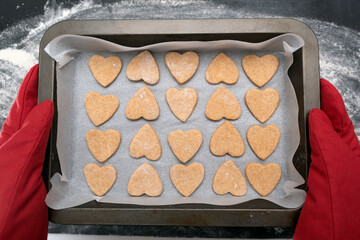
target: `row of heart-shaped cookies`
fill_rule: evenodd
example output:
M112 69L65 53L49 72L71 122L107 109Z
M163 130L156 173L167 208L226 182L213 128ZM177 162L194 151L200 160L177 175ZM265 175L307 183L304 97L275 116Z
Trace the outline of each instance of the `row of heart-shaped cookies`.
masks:
M273 55L265 55L261 57L254 55L247 55L242 60L242 66L246 74L253 83L260 87L266 84L273 76L276 72L278 67L278 59ZM171 74L178 83L183 84L190 80L197 70L199 63L199 57L197 53L189 51L182 54L175 52L170 52L165 55L165 63ZM132 81L138 81L142 80L149 84L156 84L160 78L159 68L156 61L150 52L146 50L140 53L133 58L127 67L126 72L127 78ZM221 82L228 84L235 84L238 80L239 72L235 63L224 53L219 53L212 61L208 67L205 76L206 80L212 84L217 84ZM121 59L115 56L105 58L99 55L93 55L90 59L88 63L90 70L97 81L105 88L114 81L120 72L122 67Z
M224 195L230 193L235 196L241 196L245 195L247 191L247 187L245 179L240 171L232 160L228 160L219 167L214 176L212 185L214 192L220 195ZM137 168L131 176L127 186L128 193L132 196L140 196L144 194L153 197L159 196L163 191L163 185L160 176L152 165L148 163L144 163ZM276 163L270 163L263 165L256 163L249 163L246 167L245 172L249 182L254 189L262 196L266 196L274 190L281 177L281 169ZM172 182L175 187L183 196L188 197L194 192L203 181L205 173L204 166L200 163L194 163L187 166L179 164L171 167L170 172L170 177ZM115 182L117 176L116 169L110 165L106 165L101 167L94 163L90 163L84 167L84 174L87 182L90 188L96 195L101 196L108 192Z
M234 120L239 118L241 114L241 108L238 101L231 91L226 88L221 86L212 94L207 104L205 111L206 117L212 120L217 121L223 118ZM280 100L280 95L274 88L268 88L262 91L257 89L249 89L245 95L245 100L248 107L257 120L263 123L267 121L273 114L277 108ZM127 104L125 112L127 118L133 120L141 118L148 120L154 120L158 118L159 114L159 107L156 99L150 89L144 86L135 93ZM103 96L96 92L89 92L85 98L85 106L89 117L95 126L99 126L111 118L118 108L119 102L116 96L110 95ZM176 117L183 122L187 120L195 109L198 99L198 95L196 90L192 88L187 87L181 90L174 88L168 89L165 95L168 104L171 110Z
M225 121L216 129L211 138L210 143L210 151L217 156L223 156L227 154L234 157L239 157L243 155L245 148L242 138L237 130L231 122ZM181 162L185 163L194 157L202 145L203 139L202 133L196 129L192 129L185 132L181 130L176 130L169 133L168 138L168 142L174 154ZM264 160L274 151L278 144L281 134L279 128L273 124L264 128L260 126L256 125L250 127L247 132L247 139L250 146L254 152L260 159ZM130 155L134 158L138 158L145 157L150 160L154 161L160 158L162 150L160 141L155 131L150 124L145 124L134 136L129 146ZM104 162L115 153L119 146L121 141L121 136L119 132L112 129L103 132L94 129L87 132L86 137L87 146L95 158L100 162Z

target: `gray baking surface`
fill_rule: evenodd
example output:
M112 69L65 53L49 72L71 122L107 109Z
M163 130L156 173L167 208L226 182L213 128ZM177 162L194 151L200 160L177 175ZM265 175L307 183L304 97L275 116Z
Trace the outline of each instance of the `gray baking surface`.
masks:
M163 43L137 48L127 48L95 38L65 35L55 38L45 50L58 62L57 75L58 130L57 145L63 175L55 174L51 180L52 186L46 198L47 205L55 210L76 206L95 199L102 202L148 205L165 205L185 203L207 203L217 205L233 205L261 197L252 188L246 179L248 191L244 197L235 197L230 194L222 196L215 194L212 189L212 179L218 167L228 159L232 159L246 178L244 171L247 164L254 161L263 164L273 162L279 164L282 170L281 180L273 192L265 198L283 207L292 208L299 207L304 201L306 192L294 188L305 181L293 166L292 159L299 143L298 108L295 92L286 72L292 63L292 52L303 46L303 41L296 35L286 34L259 44L255 44L229 40L210 42L185 42ZM218 126L226 120L214 122L205 117L205 107L211 95L219 86L225 86L235 95L241 105L242 113L238 120L231 121L238 130L245 143L245 154L237 159L228 155L221 157L213 156L209 149L210 138ZM268 53L274 54L279 60L279 67L272 80L260 89L271 87L277 90L281 97L279 106L272 117L264 124L257 121L248 109L244 100L245 92L252 88L257 88L246 76L241 65L242 58L248 54L255 54L261 56ZM167 136L171 131L179 129L184 131L194 128L202 132L204 141L199 151L186 165L196 162L202 163L205 168L205 179L191 197L183 197L172 185L169 174L171 166L181 163L172 152L167 142ZM164 185L164 192L158 197L130 197L126 190L128 180L136 168L146 162L152 164L158 172ZM255 124L266 126L272 124L278 125L281 131L280 142L273 154L263 161L254 154L246 139L246 129ZM191 80L183 85L179 85L173 78L166 67L164 61L165 53L170 50L182 51L193 50L198 52L200 59L199 68ZM91 129L103 130L114 129L120 132L122 137L120 146L116 153L105 163L98 163L88 149L85 139L86 132ZM129 154L128 148L132 138L145 123L150 123L160 138L162 149L162 156L157 162L150 161L145 158L133 159ZM112 94L118 97L120 104L118 110L111 119L99 127L95 127L86 114L84 103L85 95L92 90L104 95ZM148 86L155 96L160 108L160 117L154 121L138 120L128 120L125 115L125 108L132 95L143 86ZM148 85L142 81L138 82L129 81L126 76L126 67L134 56L144 49L150 49L160 68L160 79L157 85ZM165 91L172 87L178 88L191 87L197 90L199 97L197 105L193 113L184 124L173 115L165 99ZM94 196L87 184L82 169L89 163L96 163L100 166L110 164L117 169L117 179L114 185L104 197ZM239 70L239 81L233 85L220 84L212 85L206 82L205 77L206 70L213 58L220 52L226 53L236 64ZM114 55L121 58L123 65L121 72L115 81L105 89L94 79L87 62L93 54L99 54L105 57Z

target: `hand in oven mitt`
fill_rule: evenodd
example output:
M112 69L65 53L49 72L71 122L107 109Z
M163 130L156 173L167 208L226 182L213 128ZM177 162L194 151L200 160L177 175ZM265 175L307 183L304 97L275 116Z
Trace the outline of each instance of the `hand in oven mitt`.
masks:
M295 231L294 240L309 240L314 239L318 240L353 239L360 239L360 148L359 141L354 131L354 127L346 111L345 106L340 94L332 84L322 78L320 81L321 99L321 109L314 109L310 112L309 119L309 136L311 148L311 161L308 179L308 192Z
M16 239L47 239L48 217L48 211L45 203L46 191L44 183L41 175L47 143L52 121L54 111L53 104L50 100L45 101L37 105L38 64L29 71L21 85L16 99L7 118L4 123L0 135L0 239L5 239L9 240Z

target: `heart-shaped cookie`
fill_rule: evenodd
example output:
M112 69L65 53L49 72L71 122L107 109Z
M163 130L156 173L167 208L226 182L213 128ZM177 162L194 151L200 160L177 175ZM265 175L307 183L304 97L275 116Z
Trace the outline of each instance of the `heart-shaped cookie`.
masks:
M118 148L121 141L121 136L119 132L115 130L111 129L108 130L103 132L99 130L93 129L88 131L86 135L86 139L87 145L90 151L96 159L100 162L104 162L113 155Z
M244 143L239 133L235 127L228 121L226 121L220 125L215 131L211 138L210 143L210 149L213 154L218 156L222 156L226 154L228 154L234 157L240 157L244 152L245 148Z
M263 91L262 91L258 89L249 89L245 95L245 100L248 107L256 119L263 123L267 121L273 114L279 105L280 97L279 93L274 89L272 88L268 88Z
M107 192L108 192L115 182L117 175L116 170L113 166L109 165L105 165L101 167L96 164L92 163L85 165L84 172L85 178L92 192L98 196L102 196Z
M166 54L165 59L165 63L171 74L174 78L179 84L183 84L189 80L190 80L192 76L193 76L197 69L199 64L199 59L198 54L194 52L189 51L182 54L175 52L170 52Z
M250 127L247 132L247 139L250 146L253 150L256 155L261 159L264 160L273 153L277 146L278 145L281 133L279 128L274 124L273 124L264 128L260 126L256 125Z
M212 84L217 84L221 82L223 82L227 84L234 84L238 81L239 73L238 69L236 65L228 56L223 53L219 53L213 60L207 69L205 76L207 81L208 82Z
M116 56L112 56L107 58L105 58L99 55L95 55L90 58L90 59L88 63L90 69L93 75L98 82L104 87L106 87L114 81L120 72L122 67L122 63L120 59Z
M182 164L174 165L170 170L170 175L172 182L176 188L183 196L187 197L191 195L203 181L205 171L203 165L199 163L194 163L187 166L181 165Z
M127 67L126 74L129 80L134 81L138 81L142 80L149 84L155 84L159 81L160 75L159 69L155 59L154 58L150 52L146 50L140 53L132 59L128 66Z
M225 118L230 120L234 120L239 118L241 114L241 108L239 103L235 96L226 88L222 86L221 86L213 93L208 102L206 108L205 113L207 118L208 118L215 121L222 119L220 118Z
M270 163L263 165L256 163L252 162L254 163L249 163L246 167L245 172L249 182L254 189L255 190L262 196L266 196L272 192L275 188L280 180L281 176L281 169L278 165L274 163Z
M197 91L195 89L191 88L185 88L181 90L181 91L175 88L171 88L167 90L166 95L166 100L169 106L173 113L177 118L183 122L185 122L189 118L193 111L197 103L198 97Z
M161 155L161 144L159 139L156 133L150 124L145 124L135 135L132 140L129 147L130 155L134 158L140 158L145 156L148 159L154 161L159 159Z
M148 163L144 163L137 168L131 176L127 186L127 190L130 195L133 196L140 196L144 194L148 196L154 197L158 196L162 193L163 189L163 185L159 175L155 169Z
M247 187L246 182L241 171L240 171L232 160L228 160L220 166L218 170L216 172L213 181L213 188L214 192L220 195L224 195L228 193L230 193L235 196L241 196L245 195L247 191Z
M147 120L155 120L159 115L159 107L155 97L151 91L150 89L145 86L141 88L133 95L133 96L128 103L125 110L126 114L126 117L129 119L134 120L138 119L142 117Z
M84 101L86 110L89 117L96 127L102 124L111 118L116 111L119 105L119 102L116 96L111 95L107 95L103 96L100 94L96 92L89 92L86 96Z
M181 162L185 163L191 159L197 152L202 144L203 140L203 139L202 135L200 131L195 129L192 129L185 132L178 130L172 131L168 136L168 142L172 150L176 156Z
M265 55L261 57L260 58L255 55L248 55L243 58L242 63L243 68L245 72L248 77L253 83L259 87L260 87L264 86L267 82L271 80L271 79L277 71L279 62L277 58L273 55Z

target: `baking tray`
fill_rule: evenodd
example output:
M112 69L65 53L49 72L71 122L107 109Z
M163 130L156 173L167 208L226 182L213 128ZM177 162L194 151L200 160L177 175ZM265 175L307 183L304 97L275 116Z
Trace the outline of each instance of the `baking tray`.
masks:
M100 20L66 21L60 22L50 27L44 35L40 43L39 58L40 65L39 70L38 103L48 99L54 101L55 113L44 164L43 176L47 189L51 188L50 179L53 174L61 171L56 147L57 125L57 117L56 74L55 61L46 54L44 49L49 42L56 37L65 34L72 34L95 37L126 46L137 47L161 42L174 41L208 41L229 39L255 43L264 41L285 33L294 33L304 38L305 46L294 53L294 61L288 72L291 81L294 87L299 105L299 117L300 143L293 159L294 165L306 181L300 188L307 190L307 180L308 166L310 161L309 150L309 142L307 132L307 116L312 108L320 108L318 43L316 37L310 28L302 22L292 19L205 19L203 20ZM231 206L218 206L203 204L189 204L158 206L141 206L126 204L117 204L101 203L94 201L76 207L60 210L49 209L49 220L56 223L67 224L146 225L214 226L294 226L297 221L301 208L287 209L265 200L259 199Z

